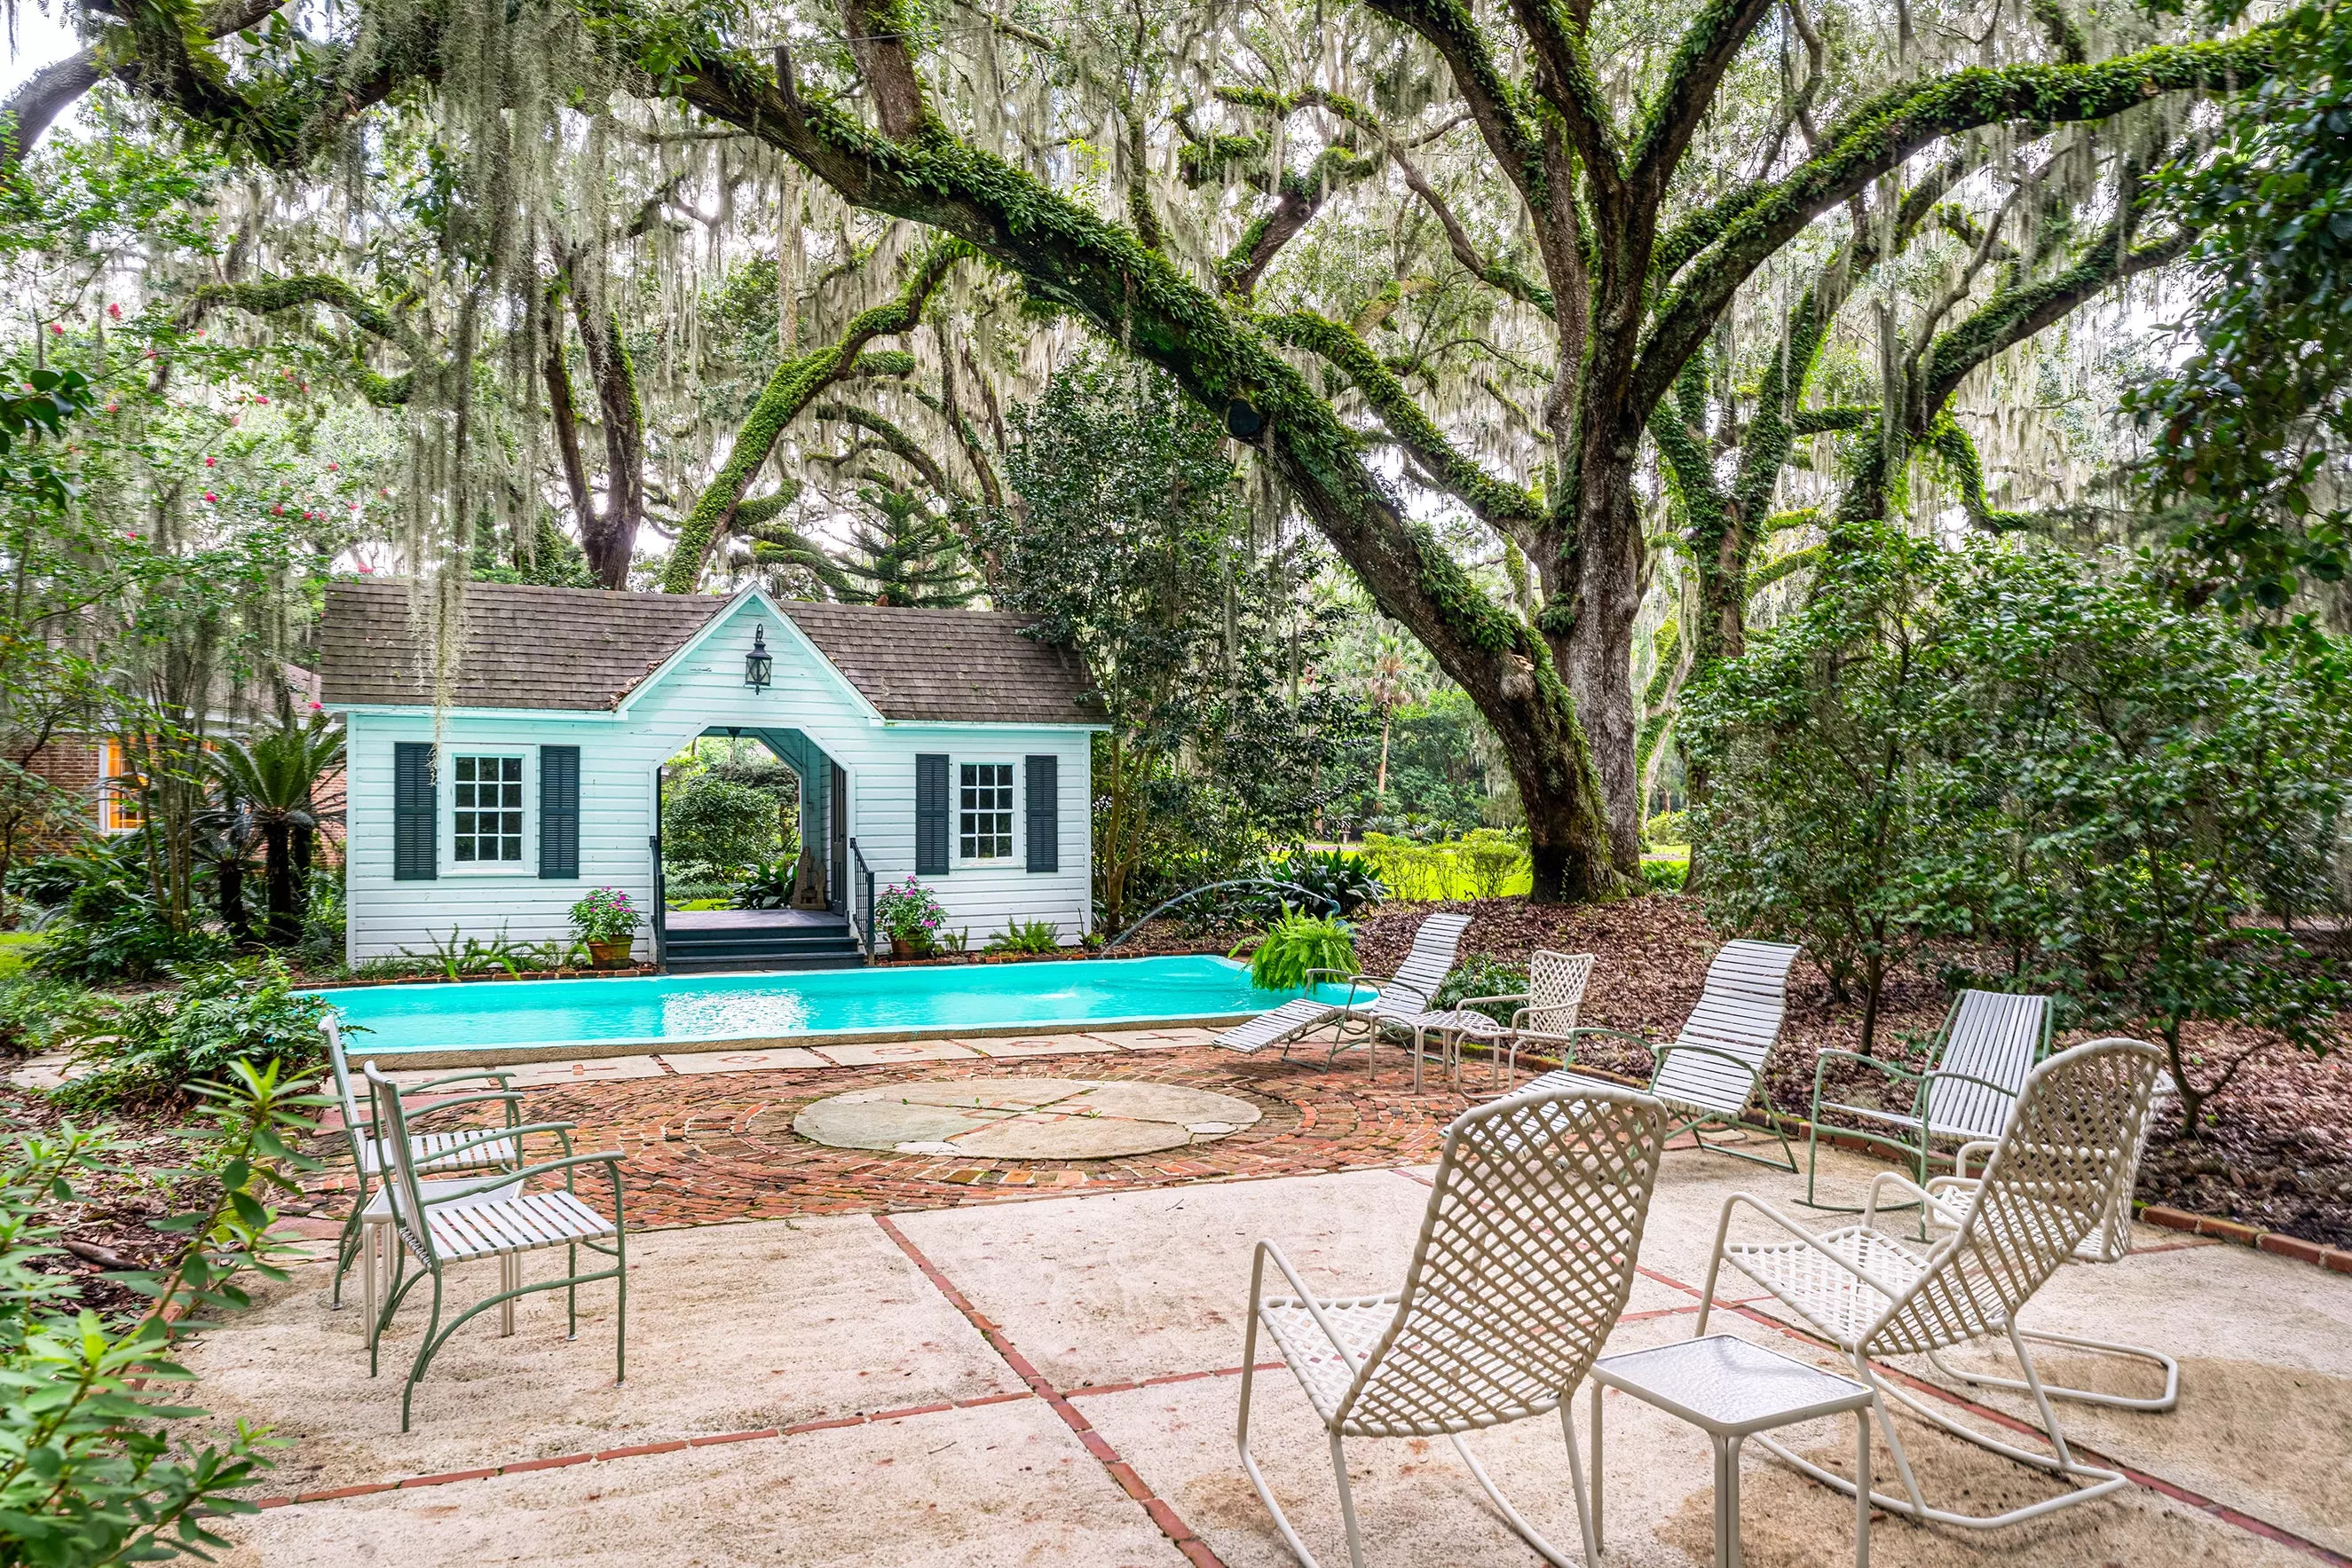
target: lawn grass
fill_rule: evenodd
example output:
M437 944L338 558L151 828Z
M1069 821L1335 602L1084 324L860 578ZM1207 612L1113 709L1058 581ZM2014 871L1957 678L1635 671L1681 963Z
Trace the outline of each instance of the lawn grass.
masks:
M8 979L23 970L40 944L41 938L37 935L26 933L0 932L0 979Z

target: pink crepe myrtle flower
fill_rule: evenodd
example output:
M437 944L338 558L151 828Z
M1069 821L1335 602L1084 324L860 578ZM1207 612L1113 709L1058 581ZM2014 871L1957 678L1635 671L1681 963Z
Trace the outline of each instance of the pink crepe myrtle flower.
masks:
M110 413L118 412L120 407L119 401L110 400L107 404L104 412Z
M216 466L217 458L212 455L208 455L204 458L204 464L207 468Z
M340 471L340 466L338 463L331 461L326 465L327 472L332 473Z
M217 499L215 493L211 491L204 492L203 499L207 503L215 503Z
M316 515L312 510L305 509L301 515L304 520L312 520Z
M60 323L53 322L49 324L49 329L53 336L61 337L65 335L65 329Z
M257 404L267 405L270 402L269 398L265 395L257 394L253 400Z
M316 701L312 701L309 706L310 711L315 712L322 711L322 703Z
M118 320L121 318L121 308L119 302L109 303L107 313L110 319Z
M283 516L287 508L283 503L278 503L272 506L272 514L278 516Z

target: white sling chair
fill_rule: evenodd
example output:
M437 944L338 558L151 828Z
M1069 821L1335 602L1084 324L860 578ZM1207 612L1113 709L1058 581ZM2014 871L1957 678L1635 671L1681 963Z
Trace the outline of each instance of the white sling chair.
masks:
M1874 1505L1926 1521L1987 1529L2016 1523L2107 1494L2128 1484L2124 1473L2084 1463L2067 1444L2026 1342L2015 1320L2042 1284L2102 1225L2133 1165L2162 1057L2141 1042L2113 1040L2070 1049L2034 1069L1980 1179L1958 1207L1894 1170L1874 1177L1862 1223L1816 1236L1748 1194L1736 1194L1725 1202L1696 1331L1704 1335L1721 1263L1729 1261L1852 1357L1858 1376L1877 1393L1877 1416L1906 1495L1871 1494ZM2025 1376L2016 1385L2030 1394L2053 1453L2034 1453L1959 1423L1877 1372L1873 1358L1936 1352L1993 1334L2005 1334ZM2019 1463L2085 1485L1996 1515L1966 1514L1927 1505L1887 1406L1889 1398L1946 1432ZM1879 1195L1886 1189L1938 1213L1954 1228L1928 1250L1917 1251L1874 1228ZM1789 1239L1728 1241L1731 1217L1743 1203L1780 1228ZM1761 1435L1755 1440L1800 1472L1852 1495L1855 1486Z
M1482 1489L1520 1536L1554 1565L1570 1563L1509 1504L1462 1439L1462 1433L1559 1411L1588 1563L1595 1552L1588 1493L1569 1401L1625 1305L1669 1116L1654 1098L1582 1079L1569 1087L1523 1092L1466 1112L1448 1128L1427 1210L1402 1291L1388 1295L1319 1297L1309 1291L1275 1242L1260 1240L1254 1263L1236 1439L1242 1464L1286 1542L1307 1568L1317 1566L1278 1504L1249 1448L1250 1402L1260 1327L1270 1334L1327 1429L1351 1565L1363 1568L1362 1546L1343 1446L1345 1437L1450 1437ZM1296 1295L1266 1297L1265 1270L1270 1259Z
M1368 1069L1380 1029L1391 1025L1408 1030L1431 1010L1432 999L1453 968L1463 938L1473 920L1466 915L1441 914L1425 916L1416 930L1410 952L1392 976L1383 980L1329 969L1311 970L1304 978L1310 994L1321 987L1347 988L1343 998L1334 1003L1309 997L1297 998L1219 1034L1213 1044L1246 1053L1279 1044L1285 1056L1307 1035L1325 1026L1334 1030L1328 1060L1359 1040L1367 1046Z
M1633 1032L1594 1026L1572 1028L1569 1045L1587 1035L1612 1036L1650 1049L1657 1060L1649 1091L1681 1119L1674 1133L1690 1132L1699 1147L1796 1173L1797 1163L1766 1097L1763 1072L1786 1016L1788 971L1801 950L1801 946L1739 939L1724 945L1710 964L1701 997L1675 1041L1660 1046ZM1761 1107L1780 1146L1781 1161L1776 1162L1727 1145L1706 1143L1701 1133L1709 1126L1730 1128L1753 1103ZM1567 1066L1532 1080L1529 1088L1590 1082Z

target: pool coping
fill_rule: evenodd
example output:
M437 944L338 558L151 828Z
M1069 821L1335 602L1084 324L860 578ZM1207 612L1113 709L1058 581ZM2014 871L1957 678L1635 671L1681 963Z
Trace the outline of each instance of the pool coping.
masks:
M666 1056L905 1041L1010 1038L1109 1030L1223 1028L1260 1015L1254 1011L1182 1017L1081 1020L1062 1019L994 1025L923 1026L866 1030L804 1031L800 1033L705 1039L659 1038L371 1052L362 1036L345 1040L346 1057L355 1063L374 1060L387 1071L454 1069L656 1054Z

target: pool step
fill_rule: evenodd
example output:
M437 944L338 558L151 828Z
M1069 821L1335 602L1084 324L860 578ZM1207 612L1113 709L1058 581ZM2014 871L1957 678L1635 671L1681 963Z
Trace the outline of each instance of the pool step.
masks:
M784 926L739 926L719 927L671 925L666 932L668 967L671 973L685 974L728 971L810 969L854 967L863 962L845 921L822 924L808 923Z

